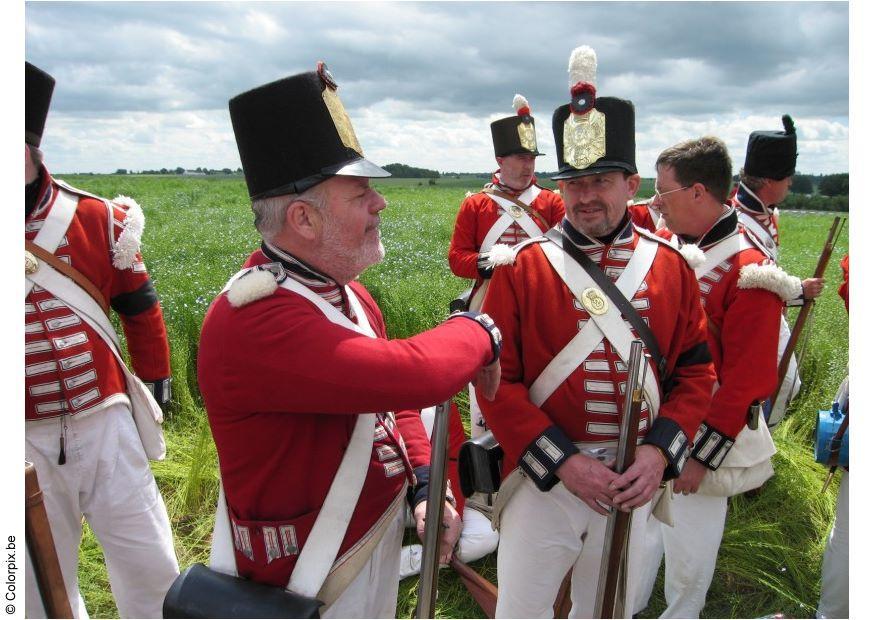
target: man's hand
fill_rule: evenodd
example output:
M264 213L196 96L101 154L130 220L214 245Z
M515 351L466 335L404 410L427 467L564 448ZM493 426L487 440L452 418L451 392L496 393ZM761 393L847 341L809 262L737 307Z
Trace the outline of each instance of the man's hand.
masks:
M501 371L500 362L497 358L496 361L489 365L481 368L473 382L477 387L479 392L487 401L493 401L498 389L501 377Z
M702 480L709 469L697 460L690 458L687 461L679 477L675 480L673 485L675 493L682 493L686 495L697 492Z
M610 488L611 483L618 477L616 473L597 459L581 454L575 454L568 458L557 470L556 474L570 492L582 500L592 509L601 515L607 515L608 511L601 505L611 506L613 497L617 491Z
M635 458L631 466L621 475L610 484L616 495L613 500L613 504L622 511L628 512L647 503L653 496L661 483L667 462L660 449L654 445L643 444L636 447ZM622 489L621 493L616 492Z
M807 278L802 281L803 295L803 299L810 300L820 296L824 288L824 278Z
M449 502L445 502L442 521L442 533L440 541L439 558L439 563L443 565L449 564L462 530L461 518ZM428 501L423 501L416 505L413 512L418 536L422 542L425 534L425 520Z

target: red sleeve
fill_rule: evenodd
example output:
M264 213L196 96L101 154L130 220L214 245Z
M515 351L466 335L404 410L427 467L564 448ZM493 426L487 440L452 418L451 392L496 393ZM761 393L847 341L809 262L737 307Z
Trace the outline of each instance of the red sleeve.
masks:
M720 331L720 352L719 387L713 396L705 423L731 438L736 437L745 424L749 407L753 401L769 397L777 384L777 363L778 337L783 303L775 293L761 289L736 289L734 283L728 297L729 302Z
M478 208L473 196L469 196L462 203L456 219L454 229L449 248L448 259L451 271L458 277L473 279L478 278L477 263L479 248L477 240Z
M137 252L130 267L121 269L111 266L112 277L109 294L110 303L120 318L134 371L139 378L145 381L157 381L168 378L171 373L168 339L162 312L154 286L147 271L141 254ZM121 223L125 220L126 210L113 204L113 229L116 242L123 229Z
M464 386L491 358L491 342L483 327L466 318L452 319L433 329L407 339L369 338L330 322L309 302L291 292L280 290L273 295L237 309L231 307L225 295L218 298L209 312L218 314L217 320L206 322L202 340L212 343L206 352L215 368L220 368L225 395L232 407L242 410L284 413L332 413L343 414L418 409L444 401ZM233 323L235 329L224 329Z
M565 210L564 203L560 195L553 192L551 192L551 214L549 220L550 228L561 222L565 214Z
M485 419L505 453L505 472L515 467L527 447L541 434L555 423L542 410L530 401L528 389L524 382L521 324L517 290L524 291L526 286L524 278L518 281L516 275L522 276L522 269L500 266L494 270L491 285L484 301L482 311L488 314L501 329L502 337L502 351L500 355L501 371L501 382L495 399L491 402L478 398Z
M838 294L844 301L846 309L849 313L849 255L845 255L840 264L843 274L843 281L838 290Z

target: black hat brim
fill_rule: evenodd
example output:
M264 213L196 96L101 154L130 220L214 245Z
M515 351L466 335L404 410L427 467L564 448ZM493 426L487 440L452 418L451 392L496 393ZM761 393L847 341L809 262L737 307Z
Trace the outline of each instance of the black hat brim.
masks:
M364 158L358 158L335 165L323 168L319 173L296 181L293 183L250 197L256 199L289 194L299 194L335 176L350 176L370 178L381 178L390 177L391 173L368 160Z
M606 161L584 169L578 169L570 167L560 171L556 176L550 176L551 180L564 180L597 174L617 171L632 174L637 174L637 170L628 164L623 162L614 162Z

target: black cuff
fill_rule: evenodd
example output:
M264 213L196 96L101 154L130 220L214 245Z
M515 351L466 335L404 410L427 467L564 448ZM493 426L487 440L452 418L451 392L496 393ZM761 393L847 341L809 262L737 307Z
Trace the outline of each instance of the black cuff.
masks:
M547 492L560 481L554 472L570 457L581 452L558 426L550 426L528 446L519 459L518 464L541 491Z
M163 407L167 405L170 401L172 396L171 386L172 380L171 376L166 378L157 380L150 382L143 382L153 395L158 404Z
M645 436L643 443L652 445L660 449L668 462L663 475L663 480L667 481L679 477L689 453L687 449L688 445L688 438L676 421L665 417L657 417L652 427Z
M484 313L466 312L458 312L451 315L450 319L459 317L463 317L474 321L481 325L487 332L491 340L493 357L489 363L490 365L499 359L502 346L502 336L499 329L489 315Z
M486 253L482 253L478 256L477 265L478 275L484 279L490 279L494 269L494 265L490 262Z
M702 423L699 428L693 443L693 447L691 456L712 470L717 470L725 458L734 443L734 439L727 436L707 424Z
M416 485L408 488L407 495L407 501L412 511L420 502L428 500L428 488L430 473L430 466L426 465L414 468L414 474L416 478Z
M158 303L158 298L151 279L148 279L141 287L134 291L117 295L110 300L110 304L113 309L121 315L130 316L134 316L152 307Z

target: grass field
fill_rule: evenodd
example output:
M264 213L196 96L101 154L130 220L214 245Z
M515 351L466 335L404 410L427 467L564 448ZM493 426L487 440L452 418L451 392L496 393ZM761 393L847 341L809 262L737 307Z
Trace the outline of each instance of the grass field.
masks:
M174 395L171 414L165 425L169 457L152 466L170 512L180 566L207 559L217 489L216 454L197 387L195 368L200 325L207 306L258 243L244 185L240 179L82 175L62 177L77 187L111 198L121 193L135 198L145 210L147 221L144 243L146 261L162 302L171 343ZM704 617L755 617L781 610L789 617L812 617L818 599L820 558L833 514L836 484L825 494L820 493L825 471L811 458L812 431L817 409L826 407L846 371L848 356L848 322L844 307L835 293L841 276L837 261L848 251L846 228L827 272L827 289L813 314L813 327L802 364L804 387L775 436L779 451L774 460L777 475L757 498L734 497ZM441 322L448 302L466 287L466 282L451 275L445 261L456 210L466 191L479 189L477 180L440 179L433 187L424 180L392 179L375 183L389 203L381 227L388 258L361 277L382 308L391 337L407 337ZM832 215L786 213L781 217L782 265L787 272L802 276L813 272ZM87 530L80 564L80 586L92 617L117 617L100 549ZM442 570L437 611L439 617L483 617L453 574ZM410 617L415 605L416 577L400 584L398 617ZM660 577L651 605L641 617L657 617L663 606ZM494 581L496 560L491 555L474 565ZM652 179L641 192L652 191Z

